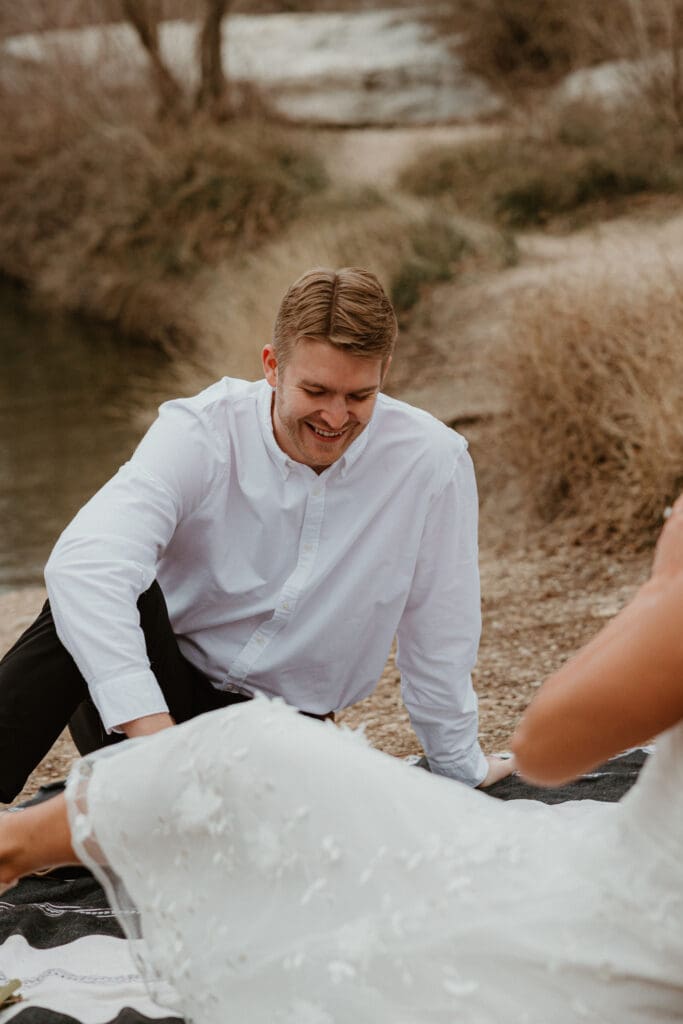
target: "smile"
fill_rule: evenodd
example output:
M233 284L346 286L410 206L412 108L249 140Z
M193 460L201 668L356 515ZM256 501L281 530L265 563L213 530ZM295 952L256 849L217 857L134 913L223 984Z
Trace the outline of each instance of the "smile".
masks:
M326 440L334 440L342 436L346 432L346 428L335 432L331 431L326 431L310 423L306 423L317 436Z

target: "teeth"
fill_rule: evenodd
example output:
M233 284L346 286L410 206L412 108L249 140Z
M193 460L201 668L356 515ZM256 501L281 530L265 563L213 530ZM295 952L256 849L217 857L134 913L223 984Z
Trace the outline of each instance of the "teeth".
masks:
M312 428L314 432L324 437L337 437L342 435L343 431L333 432L328 432L316 427L311 424Z

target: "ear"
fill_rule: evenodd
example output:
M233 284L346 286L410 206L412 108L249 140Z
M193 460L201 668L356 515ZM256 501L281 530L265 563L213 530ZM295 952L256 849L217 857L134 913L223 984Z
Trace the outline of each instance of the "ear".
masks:
M278 361L272 344L267 344L262 351L262 361L265 377L270 386L274 388L277 386L278 368Z

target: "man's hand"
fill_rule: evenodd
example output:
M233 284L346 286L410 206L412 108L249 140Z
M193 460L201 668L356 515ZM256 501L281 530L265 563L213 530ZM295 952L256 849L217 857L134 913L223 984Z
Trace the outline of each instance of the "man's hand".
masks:
M123 723L120 726L123 730L128 738L150 735L171 727L176 724L171 715L167 713L158 713L149 715Z
M487 755L486 758L489 766L487 775L477 788L481 789L485 789L497 782L511 775L516 769L516 764L514 756L505 757L498 755Z

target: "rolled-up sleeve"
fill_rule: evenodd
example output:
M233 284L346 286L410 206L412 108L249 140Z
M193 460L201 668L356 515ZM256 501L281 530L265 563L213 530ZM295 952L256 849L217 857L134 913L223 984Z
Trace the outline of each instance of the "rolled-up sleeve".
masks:
M478 742L478 705L471 679L471 672L476 661L481 625L477 530L478 508L476 485L472 461L467 451L463 448L445 485L433 499L426 520L410 594L398 630L397 664L401 674L403 698L416 734L422 744L433 772L460 780L471 786L478 786L486 776L488 766Z
M107 731L135 718L169 710L150 666L136 601L155 579L158 563L180 520L199 505L211 487L212 463L203 429L191 412L173 403L167 403L128 463L82 508L60 537L45 567L45 578L57 634L74 659L85 680Z

